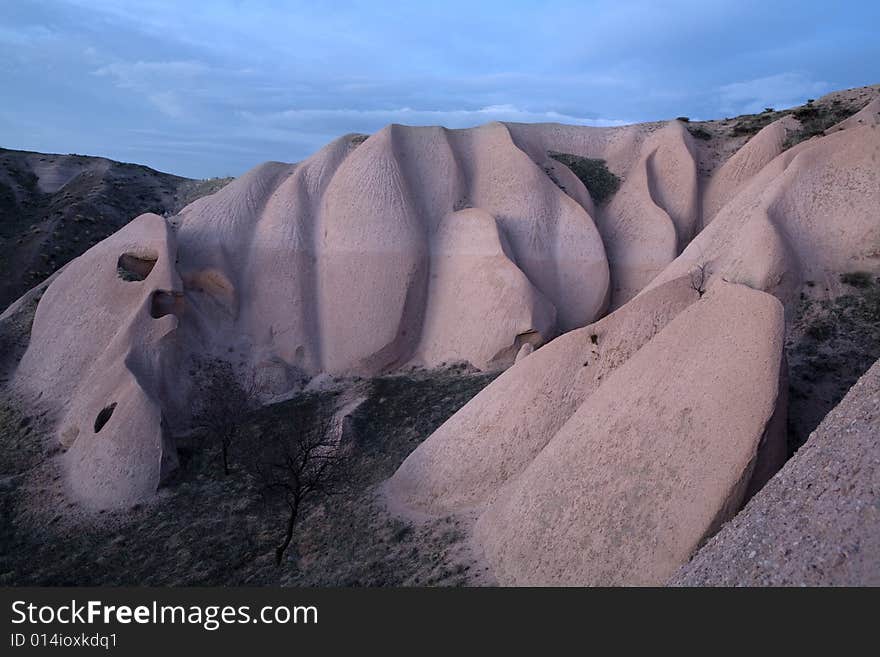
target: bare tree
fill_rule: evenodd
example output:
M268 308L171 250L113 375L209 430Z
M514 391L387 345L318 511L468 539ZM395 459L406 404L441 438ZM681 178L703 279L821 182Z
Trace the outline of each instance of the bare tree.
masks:
M197 377L198 388L195 399L193 421L194 426L202 430L209 441L215 442L219 445L224 475L230 475L230 451L241 436L242 430L251 412L259 407L259 389L253 376L240 380L230 363L218 359L203 363Z
M706 262L698 265L690 272L691 287L698 292L699 298L703 296L706 290L705 286L707 282L708 278L711 273Z
M333 418L323 418L318 410L306 408L293 411L291 426L274 427L264 432L258 445L251 449L251 466L265 496L281 502L287 511L286 527L282 542L275 549L276 564L280 565L284 554L290 545L303 504L314 499L339 492L348 464L344 449L340 445L339 431L334 431Z

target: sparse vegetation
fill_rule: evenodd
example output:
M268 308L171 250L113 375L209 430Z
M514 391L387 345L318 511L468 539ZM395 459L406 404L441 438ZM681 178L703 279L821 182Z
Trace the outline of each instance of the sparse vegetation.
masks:
M552 152L548 154L555 160L567 166L581 181L589 192L595 203L600 204L606 202L619 188L621 179L608 169L605 160L581 157L576 155Z
M0 494L0 585L152 585L351 586L462 585L482 576L469 556L460 519L448 516L413 524L388 513L376 493L376 485L391 475L410 452L496 376L457 368L344 382L339 385L359 385L366 400L353 416L354 438L347 456L345 484L330 498L319 496L302 504L292 541L281 568L275 565L284 508L282 500L263 500L261 483L247 465L245 448L230 451L231 476L223 476L217 465L221 446L210 440L166 486L162 494L145 506L101 514L96 522L63 499L52 463L43 451L47 421L37 418L21 429L22 416L7 416L0 405L0 466L6 457L24 458L23 444L33 445L33 453L18 466L0 467L0 484L7 474L31 470L30 478L17 475ZM291 400L257 409L242 429L240 447L249 446L271 432L294 426L296 414L334 408L338 390L302 393ZM37 488L45 509L37 513L28 504Z
M701 140L708 140L712 139L712 134L704 128L700 126L692 126L688 128L689 133L694 137Z
M302 508L306 504L335 493L345 482L346 451L340 443L340 434L334 432L330 415L308 405L302 405L293 409L286 422L262 433L248 451L250 469L258 482L262 494L271 502L279 503L285 508L286 520L283 540L275 549L276 564L281 565L284 554L291 543Z
M176 193L176 198L174 202L169 205L158 206L155 213L168 215L175 214L194 201L217 192L235 179L232 177L212 177L207 179L186 181L181 184Z
M824 342L830 339L834 334L834 324L830 317L820 317L813 320L806 328L805 332L810 338L816 342Z
M793 115L801 123L801 128L788 136L784 144L784 149L788 149L797 144L816 136L822 135L827 129L840 122L857 112L861 108L851 105L845 105L839 101L835 101L830 104L818 104L811 102L794 110Z
M857 281L852 293L833 299L814 300L803 296L785 349L789 366L789 449L792 454L800 447L826 414L840 401L849 389L868 368L880 358L880 284L870 276L845 274L841 277Z
M232 179L226 178L192 180L155 171L140 165L112 162L106 167L99 158L40 155L38 161L58 164L60 168L71 167L71 180L54 192L43 192L32 167L33 153L0 148L0 269L10 274L0 278L0 308L5 307L37 283L145 211L163 215L174 214L191 201L216 191Z
M775 111L769 108L760 114L745 115L740 116L734 125L731 130L731 135L735 137L744 136L752 136L771 123L788 114L788 111Z
M243 428L250 414L259 407L259 390L255 379L251 376L242 382L236 374L231 364L225 361L214 359L201 365L197 372L198 387L193 405L195 410L192 424L202 433L203 440L215 443L219 446L223 475L230 475L230 453L241 437Z
M855 271L841 274L840 279L842 283L858 288L868 288L875 282L873 277L869 272L861 271Z

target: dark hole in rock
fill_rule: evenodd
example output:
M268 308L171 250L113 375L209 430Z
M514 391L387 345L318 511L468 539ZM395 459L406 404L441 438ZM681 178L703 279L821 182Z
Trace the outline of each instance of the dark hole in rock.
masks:
M113 413L118 403L114 402L101 410L95 420L94 429L95 433L97 433L106 425Z
M150 273L155 265L157 258L153 257L140 257L129 253L125 253L120 256L117 263L117 275L123 280L128 282L143 281Z
M173 314L178 316L182 314L184 301L182 293L162 290L156 290L151 297L150 313L151 317L157 319L169 314Z

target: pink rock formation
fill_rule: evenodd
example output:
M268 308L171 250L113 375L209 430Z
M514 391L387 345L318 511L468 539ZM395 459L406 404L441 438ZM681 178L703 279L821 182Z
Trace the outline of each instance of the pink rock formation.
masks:
M797 291L804 281L811 281L832 290L839 289L839 273L858 270L877 271L880 267L880 166L880 132L876 125L856 125L847 129L798 144L775 158L742 187L677 259L648 285L646 290L685 274L699 265L707 265L713 276L773 293L787 305L796 300Z
M707 193L710 224L675 258L674 236L688 233L652 200L663 198L651 188L651 141L630 131L626 140L640 153L616 197L596 215L609 255L616 303L636 297L593 326L564 335L512 367L465 406L408 457L386 486L392 501L405 507L438 514L475 508L480 515L475 534L502 584L660 584L685 561L702 539L729 518L784 460L785 369L782 365L782 305L795 302L802 282L814 281L834 294L842 271L880 271L880 139L870 106L835 130L782 152L782 140L795 126L789 120L769 126L715 174ZM567 152L596 154L597 143L614 143L606 137L580 149L572 142ZM553 129L546 139L559 151L560 130ZM632 261L625 246L629 239L634 244ZM598 337L592 352L586 337Z
M482 506L506 481L524 470L575 412L608 378L613 371L624 363L670 321L699 297L686 276L656 289L597 322L559 337L504 373L444 424L408 457L388 483L388 492L406 507L439 514Z
M792 116L788 115L763 128L740 149L729 158L711 178L705 191L703 199L703 225L709 224L718 212L736 193L739 189L784 150L785 138L799 126L798 122Z
M69 450L64 456L68 483L76 496L94 507L126 506L153 494L164 472L176 466L176 451L167 442L162 419L163 380L173 371L165 360L166 348L178 325L183 299L182 285L175 268L176 242L164 218L146 213L69 264L46 291L37 308L29 347L17 369L17 378L26 389L59 412L58 433L61 444Z
M795 127L787 120L767 127L718 170L702 194L697 174L700 152L682 122L610 128L495 123L467 130L389 126L365 141L343 136L300 164L267 163L168 219L146 214L69 264L50 282L37 310L30 345L15 374L15 384L55 410L71 491L93 507L119 507L150 496L176 461L167 434L187 429L190 362L201 357L226 357L244 374L256 372L270 395L285 394L316 374L374 374L412 363L429 367L464 359L482 368L512 367L453 417L406 460L387 488L404 505L431 512L479 508L483 513L478 534L502 580L510 582L612 581L609 568L618 568L621 581L654 581L742 499L780 379L779 306L765 291L789 305L807 279L834 289L839 272L880 269L877 101L829 133L782 152L783 134ZM557 508L596 531L596 546L613 540L622 508L634 514L645 533L658 518L627 498L639 485L634 472L644 472L663 495L645 504L668 512L654 551L645 535L620 548L622 562L585 561L572 546L581 541L553 516L551 537L538 538L543 520L516 510ZM548 156L551 151L604 160L623 183L611 200L598 205L571 171ZM602 505L575 484L578 480L620 497L622 506ZM518 523L527 529L519 541L507 534L505 523ZM646 426L641 405L650 402L658 425ZM672 500L695 514L693 522L672 511ZM776 433L768 431L761 454L771 455ZM697 267L705 267L705 286L693 285ZM742 378L746 361L757 384L750 387ZM62 181L67 172L47 172L46 181ZM675 418L682 418L680 441L673 440ZM706 454L684 462L695 444ZM759 471L771 471L775 460L768 455ZM662 480L660 463L673 479Z
M609 169L624 178L621 188L605 206L595 210L595 219L608 255L612 281L611 307L616 309L628 301L676 257L694 235L699 223L699 199L695 160L690 136L678 121L662 124L645 124L616 129L577 128L572 126L516 125L509 127L515 139L528 145L529 153L553 151L606 160ZM582 193L579 181L568 181L565 189L575 186L575 199Z
M777 448L785 442L784 404L777 408L777 392L782 385L783 312L781 304L771 296L742 286L721 283L675 318L590 395L521 474L507 482L477 521L476 534L500 583L522 585L660 585L668 579L708 533L733 514L742 503L757 463L769 457L780 467Z
M498 363L508 363L524 344L539 343L552 332L556 321L556 308L532 284L514 263L511 249L492 216L481 210L467 209L447 215L441 222L432 238L430 280L428 290L429 303L425 310L420 341L414 356L414 360L429 364L452 360L467 360L479 368L487 369ZM499 319L487 323L486 317Z
M182 251L187 255L180 268L193 305L210 312L209 340L224 345L233 340L263 361L270 353L311 375L322 371L372 373L412 361L431 366L456 358L483 365L510 365L523 334L537 343L597 318L606 310L608 267L601 239L585 209L560 190L529 157L515 146L505 125L493 124L467 131L390 126L358 146L343 137L300 165L265 164L215 195L192 204L181 213L179 235ZM467 308L470 317L455 315L479 296L481 305ZM452 254L467 242L468 253Z

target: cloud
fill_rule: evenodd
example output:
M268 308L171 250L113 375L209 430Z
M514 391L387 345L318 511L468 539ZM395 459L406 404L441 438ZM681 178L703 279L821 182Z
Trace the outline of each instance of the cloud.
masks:
M165 115L172 118L182 118L185 114L181 103L177 95L172 91L154 93L147 95L147 100L157 108L161 112Z
M206 65L197 61L137 61L133 62L117 61L101 67L94 72L95 75L113 77L121 83L129 85L136 84L146 79L163 78L191 78L208 70Z
M817 97L832 90L831 85L823 81L814 81L802 73L787 72L774 75L723 85L718 90L720 95L721 109L728 114L757 113L767 107L782 108L803 104L807 99Z
M209 70L209 66L197 61L138 61L132 62L116 61L100 67L92 72L94 76L110 78L117 88L142 95L148 102L166 116L175 119L183 118L186 114L179 90L192 86L200 76L205 75ZM95 54L93 49L91 56Z
M645 0L558 0L550 11L541 3L457 0L429 4L387 0L327 4L304 0L191 0L18 0L6 3L0 27L0 85L8 91L1 109L0 145L40 150L89 152L197 176L238 174L264 160L300 161L340 134L377 131L389 123L467 127L494 121L605 125L686 116L710 118L792 105L834 89L875 83L880 44L873 28L880 19L880 3L863 1L850 12L831 12L818 0L782 0L772 7L758 0L705 3L683 0L662 4ZM131 142L132 130L145 127L156 131Z
M404 107L392 109L291 109L275 112L262 113L244 110L238 114L248 122L266 127L293 130L299 133L314 131L336 135L348 132L374 132L391 123L411 125L440 125L450 128L460 128L471 127L495 121L532 123L549 122L601 127L623 125L625 120L574 116L552 110L534 111L523 109L511 104L497 104L474 109L458 109L444 110Z

